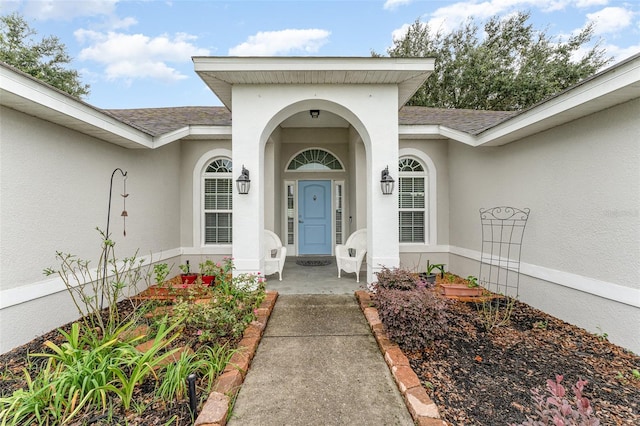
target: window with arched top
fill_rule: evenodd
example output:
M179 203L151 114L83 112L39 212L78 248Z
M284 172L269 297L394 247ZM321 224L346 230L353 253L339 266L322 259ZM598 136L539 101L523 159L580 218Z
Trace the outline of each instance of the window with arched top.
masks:
M426 201L427 175L425 172L425 167L417 159L410 157L401 157L399 160L399 183L398 187L399 195L399 243L425 243L427 226L426 217Z
M287 167L287 171L318 171L327 170L332 171L336 170L340 171L344 170L343 166L335 156L329 152L321 149L313 148L315 149L309 149L299 153L290 161Z
M203 189L204 223L204 244L227 244L232 242L232 195L233 190L232 171L232 161L228 158L216 158L208 164L203 173Z

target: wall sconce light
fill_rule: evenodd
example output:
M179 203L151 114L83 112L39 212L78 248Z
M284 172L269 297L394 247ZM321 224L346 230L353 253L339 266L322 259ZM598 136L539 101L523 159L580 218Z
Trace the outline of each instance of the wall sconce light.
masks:
M318 110L310 110L309 112L311 117L314 119L318 118L320 113L320 111Z
M392 194L394 187L394 179L389 175L388 165L386 168L382 170L381 177L381 181L380 181L382 193L385 195L389 195Z
M243 165L242 170L240 175L236 181L239 194L248 194L250 187L250 183L249 172Z

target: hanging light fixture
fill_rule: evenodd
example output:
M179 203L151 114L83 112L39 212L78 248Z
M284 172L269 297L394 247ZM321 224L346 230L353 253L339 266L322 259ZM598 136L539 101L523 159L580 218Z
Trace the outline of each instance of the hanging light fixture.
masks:
M315 119L319 117L320 111L316 109L309 111L310 115L313 119Z
M240 175L236 181L237 187L239 194L248 194L250 187L250 183L249 172L243 165L242 170Z
M389 175L388 165L386 168L382 170L381 177L381 181L380 181L382 193L385 195L389 195L392 194L394 187L394 179Z

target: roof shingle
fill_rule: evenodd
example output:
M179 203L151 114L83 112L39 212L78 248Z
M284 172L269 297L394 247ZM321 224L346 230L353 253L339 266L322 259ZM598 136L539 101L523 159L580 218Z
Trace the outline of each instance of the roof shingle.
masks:
M208 126L230 126L232 123L230 111L225 107L168 107L166 108L117 109L103 110L109 114L121 121L148 133L153 136L158 136L189 126L197 125ZM399 112L399 125L441 125L456 130L475 135L517 114L513 111L493 111L433 108L414 106L405 106Z

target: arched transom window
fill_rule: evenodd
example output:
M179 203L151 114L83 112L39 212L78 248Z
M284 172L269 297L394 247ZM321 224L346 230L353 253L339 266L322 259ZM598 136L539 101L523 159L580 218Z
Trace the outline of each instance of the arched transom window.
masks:
M227 158L217 158L210 162L203 173L203 177L204 235L204 244L228 244L232 242L232 161Z
M423 165L416 159L409 157L404 157L399 159L399 243L425 243L426 239L426 185L427 176Z
M287 171L308 171L331 170L343 170L343 166L335 156L329 152L321 149L308 149L295 156L289 163L287 167Z

